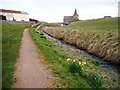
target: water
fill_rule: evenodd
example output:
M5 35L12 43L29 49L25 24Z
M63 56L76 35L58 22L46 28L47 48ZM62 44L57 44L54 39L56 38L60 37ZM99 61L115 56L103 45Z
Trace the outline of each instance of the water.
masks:
M69 44L68 44L61 40L55 38L47 34L43 31L42 31L48 38L57 43L61 45L64 45L70 48L77 50L79 50L83 55L88 56L99 62L101 67L105 68L105 69L113 71L119 74L120 74L119 64L118 66L118 64L114 64L110 62L106 61L102 58L96 56L87 52L84 50L78 48Z

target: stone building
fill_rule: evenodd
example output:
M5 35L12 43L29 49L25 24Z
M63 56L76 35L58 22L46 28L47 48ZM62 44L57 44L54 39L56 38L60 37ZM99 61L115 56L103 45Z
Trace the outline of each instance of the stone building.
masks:
M6 20L11 21L24 21L29 22L29 14L27 12L21 11L12 10L0 9L0 16L2 16L6 17Z
M68 25L69 24L72 22L80 21L79 20L79 15L77 14L77 10L75 8L75 11L73 15L74 16L64 16L63 23Z
M112 18L112 16L104 16L104 18Z

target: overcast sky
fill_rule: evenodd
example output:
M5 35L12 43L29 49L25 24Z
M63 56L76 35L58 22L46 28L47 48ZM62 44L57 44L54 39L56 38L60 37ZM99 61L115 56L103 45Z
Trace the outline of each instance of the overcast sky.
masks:
M119 0L0 0L0 8L3 9L7 9L16 10L25 11L30 14L30 18L34 18L40 20L40 21L55 22L62 22L64 16L72 16L76 7L77 10L78 15L79 13L79 18L80 20L91 19L100 18L106 16L110 16L117 17L118 15L118 4Z

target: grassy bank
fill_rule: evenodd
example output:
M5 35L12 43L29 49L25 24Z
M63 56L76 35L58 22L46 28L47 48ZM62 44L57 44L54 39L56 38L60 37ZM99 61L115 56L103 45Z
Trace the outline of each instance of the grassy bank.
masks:
M13 75L14 67L16 60L17 56L18 58L18 53L21 40L22 36L22 33L26 25L24 24L7 23L6 23L2 23L2 86L3 88L7 88L11 87Z
M61 27L48 27L44 28L44 31L54 37L65 41L66 42L79 48L84 49L90 53L94 54L95 55L103 58L108 61L110 61L116 63L120 63L120 57L118 53L118 33L117 28L118 30L117 18L111 18L109 19L105 19L89 20L76 22L71 24L67 26Z
M99 32L103 32L106 31L104 32L109 31L116 31L114 32L118 31L118 18L101 18L103 19L100 19L86 20L73 23L66 27L68 29L69 28L70 29L74 29L78 31L82 31L81 30L86 32L87 31L91 31L89 32L93 31L91 32L95 31Z
M52 70L54 75L59 78L61 85L57 87L72 88L96 88L94 87L100 88L104 87L105 88L110 88L110 87L114 88L118 86L117 83L118 83L117 79L117 74L114 73L104 69L99 66L99 62L97 62L91 58L86 56L83 56L80 52L69 48L61 45L59 45L47 39L42 33L37 32L36 33L32 27L30 30L30 32L31 36L35 42L38 48L42 53L44 57L44 62L46 62ZM83 66L79 65L78 66L78 62L82 62L80 61L84 62L88 63L87 64Z

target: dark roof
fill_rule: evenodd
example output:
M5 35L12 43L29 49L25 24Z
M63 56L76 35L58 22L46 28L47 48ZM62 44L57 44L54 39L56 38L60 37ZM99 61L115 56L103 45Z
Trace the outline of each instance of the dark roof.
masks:
M0 9L0 12L4 12L15 13L22 13L20 11L12 10Z
M104 16L104 18L112 18L112 16Z

